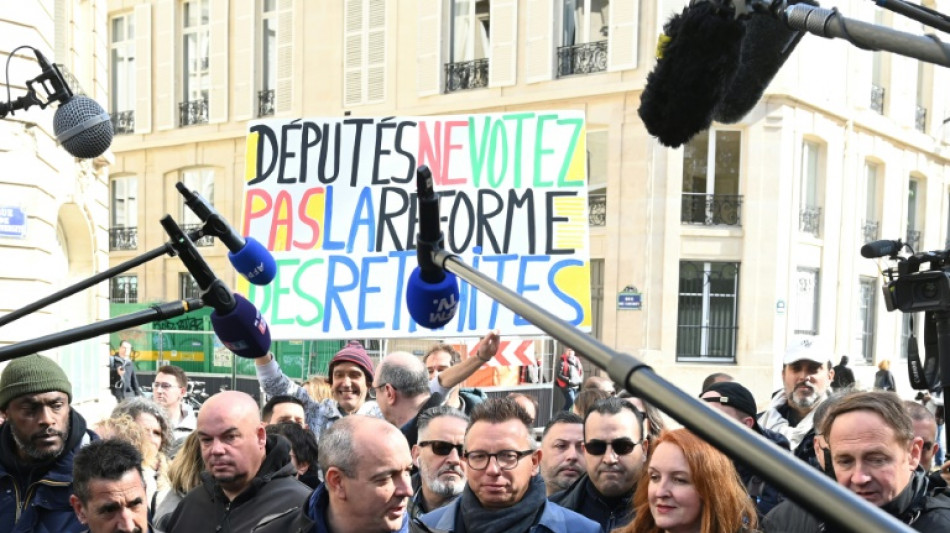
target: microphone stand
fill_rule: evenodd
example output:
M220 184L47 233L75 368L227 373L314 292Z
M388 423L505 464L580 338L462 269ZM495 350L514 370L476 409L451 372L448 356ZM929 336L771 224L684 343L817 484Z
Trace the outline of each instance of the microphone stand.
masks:
M204 303L199 299L188 299L153 305L146 309L95 323L59 332L6 346L0 348L0 362L4 362L21 356L91 338L104 334L112 333L156 321L175 317L204 307Z
M846 531L854 533L879 533L912 532L906 525L837 484L822 473L774 445L760 438L746 428L681 390L655 373L649 366L631 355L616 351L572 326L515 292L463 262L460 258L441 249L432 251L432 259L436 264L458 276L502 305L523 317L608 372L614 380L624 384L626 389L656 405L690 430L734 459L744 462L787 496L808 510Z
M173 257L177 254L172 244L167 242L161 246L147 252L121 264L89 277L59 291L0 317L0 327L25 316L87 288L94 286L100 282L166 254ZM191 232L188 237L196 241L204 236L204 226Z

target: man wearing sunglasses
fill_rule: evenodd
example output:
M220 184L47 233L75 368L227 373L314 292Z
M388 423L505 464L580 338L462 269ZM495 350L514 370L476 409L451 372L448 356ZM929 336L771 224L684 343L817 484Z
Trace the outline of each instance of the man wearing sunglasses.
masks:
M412 517L420 516L450 503L462 492L466 483L466 477L462 462L464 435L469 419L467 415L460 410L446 406L440 406L424 410L418 417L418 443L412 447L413 464L419 469L413 476L414 494L410 501L409 510Z
M492 398L477 406L472 413L465 437L464 459L468 481L460 497L450 504L424 515L421 520L425 527L447 533L453 533L457 531L499 533L508 532L553 533L594 533L601 530L597 524L573 512L546 500L543 483L537 475L541 451L533 450L528 413L510 398Z
M596 401L588 412L584 422L584 450L587 474L583 476L567 489L550 496L550 500L576 512L600 524L602 532L606 533L627 524L633 517L631 500L647 456L648 441L643 438L643 421L639 414L630 403L618 398L612 397Z

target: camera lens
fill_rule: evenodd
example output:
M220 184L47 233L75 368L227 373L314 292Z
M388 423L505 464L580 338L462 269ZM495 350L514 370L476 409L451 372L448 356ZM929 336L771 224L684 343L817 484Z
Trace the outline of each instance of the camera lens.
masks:
M923 298L930 299L937 297L939 291L936 284L932 282L928 282L921 285L921 294Z

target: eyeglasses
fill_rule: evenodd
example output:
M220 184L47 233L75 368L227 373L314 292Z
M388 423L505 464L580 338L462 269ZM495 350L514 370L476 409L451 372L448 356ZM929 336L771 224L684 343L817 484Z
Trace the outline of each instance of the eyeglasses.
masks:
M642 439L636 442L628 438L624 437L610 441L598 440L590 440L584 443L585 450L590 454L596 456L600 456L606 453L607 447L610 446L616 455L621 456L629 454L634 450L636 446L642 443Z
M170 383L162 382L153 382L153 389L159 389L166 390L177 387L176 386L176 385Z
M454 448L460 457L463 456L463 444L454 444L449 442L437 440L433 440L431 441L424 441L417 443L421 447L430 447L435 455L440 456L448 456Z
M521 459L534 453L534 450L525 450L521 451L513 450L502 450L496 453L490 453L483 451L473 451L465 452L464 457L469 467L475 470L485 470L488 466L492 457L494 457L499 468L503 470L512 470L517 466Z

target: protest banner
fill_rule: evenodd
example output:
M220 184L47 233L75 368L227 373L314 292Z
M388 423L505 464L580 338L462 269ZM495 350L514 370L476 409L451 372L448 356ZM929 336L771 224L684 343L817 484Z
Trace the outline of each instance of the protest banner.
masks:
M418 228L415 176L418 165L430 166L439 198L446 248L476 268L583 330L590 330L590 281L586 170L586 132L581 111L562 112L527 112L458 116L363 118L352 117L253 121L248 127L242 233L260 240L275 256L279 270L272 284L261 287L240 283L239 290L262 311L276 339L396 338L409 337L472 337L497 327L506 335L542 335L541 331L462 282L457 317L437 333L419 328L408 314L405 302L406 281L416 263L415 245Z

